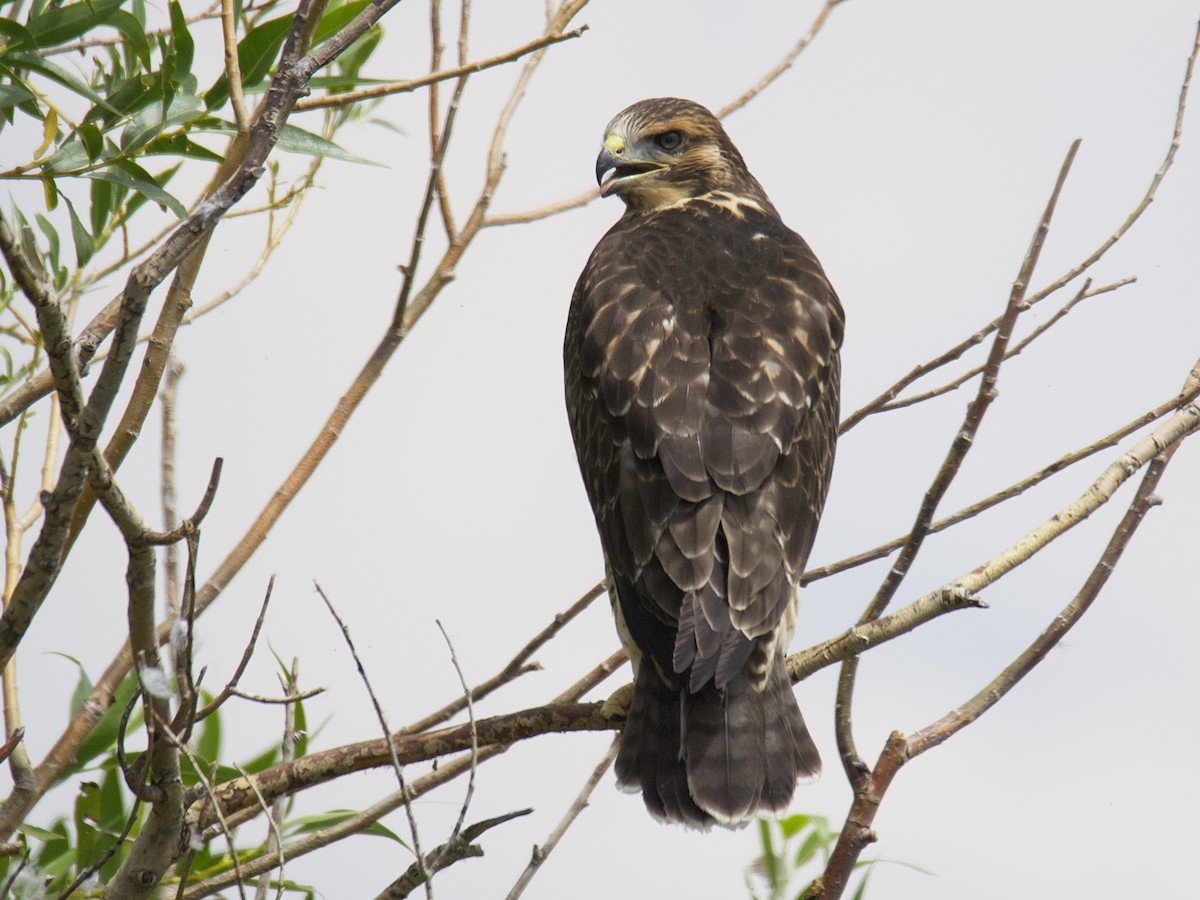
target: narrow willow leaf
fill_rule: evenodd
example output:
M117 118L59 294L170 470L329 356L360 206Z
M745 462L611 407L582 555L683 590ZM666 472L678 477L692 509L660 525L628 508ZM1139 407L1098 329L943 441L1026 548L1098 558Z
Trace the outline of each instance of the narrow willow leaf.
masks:
M288 821L285 832L290 835L307 833L342 823L358 814L358 810L336 809L325 812L297 817ZM381 823L377 822L356 833L385 837L407 848L407 844L395 833Z
M370 5L371 0L353 0L338 6L332 6L326 10L314 33L313 46L321 44L338 32Z
M152 179L140 177L132 174L127 170L132 164L125 162L119 164L122 168L111 168L91 173L86 177L104 180L130 188L147 199L169 209L178 217L182 219L187 217L187 210L180 201L162 188Z
M121 133L120 144L123 152L131 153L157 137L165 128L186 123L198 118L203 108L199 98L180 94L172 99L164 118L162 105L156 104L146 105Z
M144 30L144 26L131 14L117 8L108 15L105 24L115 28L125 37L127 46L148 71L152 66L150 45Z
M10 38L5 48L9 51L27 49L31 50L36 49L37 44L32 34L22 25L14 20L0 17L0 34Z
M95 249L94 239L83 224L69 198L67 204L71 222L72 234L76 250L77 267L81 269L90 261Z
M69 172L74 172L87 167L90 161L87 150L82 140L77 135L65 143L51 156L42 164L42 171L51 174L57 174Z
M292 20L292 16L283 16L263 23L252 29L238 44L239 66L244 87L253 87L265 78L283 43ZM205 95L205 102L210 111L223 105L230 95L226 75L222 74Z
M284 151L311 156L322 156L333 159L374 166L385 167L380 164L349 152L336 143L316 134L286 123L280 131L277 147ZM236 126L223 120L205 119L194 126L192 131L236 135Z
M169 5L172 35L176 54L176 71L181 76L190 72L194 56L194 41L188 28L187 23L179 2L173 0Z
M31 15L27 23L27 28L40 49L65 43L79 37L106 22L110 14L119 8L123 0L94 0L90 2L77 3L44 12L37 16Z
M0 109L9 108L13 107L20 103L35 99L34 95L27 89L23 86L18 84L2 84L0 87Z
M53 178L46 177L42 179L45 198L46 207L49 212L57 208L59 192Z
M75 73L33 53L16 53L10 52L3 56L6 66L32 70L56 82L99 105L107 107L107 101L89 86Z
M33 159L39 159L54 142L58 134L58 118L57 113L53 108L49 108L43 122L43 141L35 151L33 155Z
M52 270L58 270L61 244L57 231L45 216L39 213L34 216L39 227L46 236L48 243L48 259Z
M92 232L98 234L102 232L108 223L114 201L114 189L111 183L100 180L93 180L91 184L91 217Z
M185 134L176 134L168 136L159 136L142 150L144 155L172 155L202 160L219 164L224 161L224 157L217 153L191 140Z
M342 54L336 62L337 70L346 75L356 76L378 47L383 35L382 27L377 24L369 29Z
M103 135L95 124L90 123L81 126L78 130L79 136L84 145L89 161L94 162L103 155L104 145Z
M63 836L55 832L25 823L20 825L17 830L21 833L47 843L63 840Z

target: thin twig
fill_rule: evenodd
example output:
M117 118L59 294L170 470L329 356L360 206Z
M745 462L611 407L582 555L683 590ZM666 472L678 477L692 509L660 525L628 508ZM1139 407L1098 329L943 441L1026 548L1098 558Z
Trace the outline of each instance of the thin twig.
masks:
M440 620L434 620L442 634L451 655L451 660L459 680L466 703L471 740L469 749L470 757L470 766L468 784L457 819L445 846L450 848L461 837L465 819L474 795L477 773L479 746L474 707L470 688L467 683L450 638ZM443 859L441 854L433 854L434 864L429 868L431 873L443 867Z
M587 806L591 795L601 779L614 761L619 744L619 735L613 739L605 754L601 759L560 821L542 845L534 847L530 861L506 896L505 900L517 900L540 869L545 860L555 848L567 830Z
M1173 444L1151 463L1132 502L1081 590L1029 647L988 685L965 704L909 737L897 731L890 736L879 759L856 796L823 874L803 895L804 900L837 900L843 893L862 850L877 838L871 826L884 796L899 769L910 760L946 740L975 720L993 706L1039 663L1084 614L1100 592L1148 510L1159 502L1154 491L1177 443Z
M389 758L399 786L399 792L405 799L404 805L412 839L412 848L428 892L432 894L432 887L429 883L430 873L425 863L425 858L421 850L418 826L408 794L402 767L384 714L361 659L355 647L348 628L319 584L314 581L314 587L332 617L339 627L371 702L387 748ZM473 735L475 725L472 719L471 728Z
M565 611L556 615L553 621L524 645L498 673L470 690L470 696L475 701L481 700L498 688L524 673L540 667L535 664L527 665L531 656L557 634L564 627L606 590L605 583L601 582L590 589ZM464 694L432 713L415 722L398 729L397 734L412 734L426 731L430 728L446 721L466 707L466 695Z
M1020 355L1031 343L1058 323L1080 302L1118 289L1135 282L1136 278L1128 277L1099 288L1091 289L1091 279L1086 279L1074 296L1043 323L1036 327L1023 339L1014 345L1006 352L1005 360ZM879 408L880 412L889 411L909 407L946 394L956 389L984 371L984 365L974 367L939 387L917 394L895 400L885 404Z
M169 358L160 400L162 408L161 463L161 500L164 528L170 528L177 519L176 468L176 447L177 435L176 402L178 386L186 368L173 353ZM180 589L178 548L174 542L166 546L164 556L164 610L167 618L178 618L180 614ZM175 668L178 672L180 661L177 656Z
M282 840L278 825L283 822L288 806L288 798L280 796L272 803L268 816L273 825L268 836L264 852L264 857L276 853L279 864L277 900L283 896L284 887L283 880L285 860L282 849ZM296 730L296 704L290 702L285 708L284 730L281 742L281 762L294 761L298 736ZM299 682L299 658L293 658L292 667L280 680L285 693L292 695L297 694ZM258 883L255 900L265 900L270 880L263 877Z
M376 900L403 900L424 883L428 886L428 876L463 859L480 857L484 855L482 848L472 842L488 830L500 824L530 814L532 809L524 809L476 823L468 827L428 854L424 865L428 875L424 874L421 867L415 861L403 875L377 896Z
M582 36L589 28L585 25L567 32L548 33L499 55L437 71L410 80L393 82L361 89L303 99L296 104L296 110L301 111L345 105L395 94L412 92L423 87L458 78L511 62L549 46Z
M992 345L978 390L967 411L941 466L925 495L913 526L898 558L858 621L862 625L877 619L888 605L906 576L927 534L937 507L959 470L985 414L995 396L995 387L1013 329L1022 310L1028 308L1024 301L1030 279L1039 259L1059 197L1081 142L1077 139L1071 146L1061 166L1056 181L1015 280ZM852 787L858 789L864 785L869 770L855 748L852 725L852 705L858 657L852 657L843 662L838 684L835 712L835 727L839 751L845 773Z
M412 781L407 792L398 791L352 817L335 825L309 833L289 843L283 850L290 861L336 842L349 835L357 833L403 805L450 781L470 769L470 757L464 753L442 764L437 770ZM624 652L618 651L553 700L551 704L575 704L577 700L625 661ZM233 883L232 873L226 872L211 877L188 888L183 895L183 900L198 900ZM252 877L272 869L275 861L260 856L243 864L241 868L246 877ZM511 744L486 747L479 752L479 763L503 754ZM581 704L593 716L599 716L601 704ZM553 706L544 708L551 717L560 717L565 709ZM207 813L201 808L188 815L203 818ZM596 719L606 723L603 728L612 728L617 724L605 719ZM222 797L221 803L229 804L228 797ZM268 791L259 781L265 795ZM264 772L254 777L262 779ZM576 724L584 720L572 719Z
M778 63L740 96L720 109L717 114L717 118L723 118L743 107L787 70L821 30L833 7L847 0L827 0L807 32L784 56ZM599 198L598 188L590 188L578 194L529 210L512 213L490 214L484 221L484 227L503 226L533 222L584 206Z
M237 132L242 135L248 133L250 126L250 117L243 92L243 87L239 59L234 5L233 0L221 0L221 15L224 50L224 65L230 101L233 109Z
M263 600L250 637L245 647L241 658L234 672L223 689L212 701L199 711L195 717L197 721L202 720L217 710L232 694L245 671L252 657L262 628L273 591L276 575L272 575L269 580Z
M1154 200L1158 188L1173 163L1181 141L1187 98L1197 58L1200 53L1200 22L1198 22L1196 35L1187 61L1177 103L1172 137L1162 162L1153 176L1145 194L1123 223L1086 258L1072 269L1029 297L1028 304L1032 306L1049 296L1089 269L1119 240L1129 231ZM969 348L979 343L1000 325L1000 319L995 319L959 344L940 356L917 366L878 396L842 421L839 433L844 433L897 397L902 390L923 376L958 358Z
M717 117L723 119L745 106L759 94L773 83L791 67L799 56L814 39L824 26L833 8L846 0L826 0L810 26L809 31L758 81L737 98L724 106L717 113Z
M950 515L931 523L928 533L932 534L948 529L1024 492L1056 474L1102 450L1115 446L1123 439L1141 428L1186 405L1200 394L1200 386L1179 394L1087 445L1064 455L1030 475ZM905 544L907 534L871 549L830 564L810 569L803 574L801 584L806 585L884 557Z

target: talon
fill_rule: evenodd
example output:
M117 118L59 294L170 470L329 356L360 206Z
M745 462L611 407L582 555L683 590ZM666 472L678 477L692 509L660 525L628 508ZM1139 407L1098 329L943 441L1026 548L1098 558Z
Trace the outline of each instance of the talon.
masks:
M633 696L633 683L627 683L612 694L603 704L601 708L601 714L606 718L623 722L627 719L628 712Z

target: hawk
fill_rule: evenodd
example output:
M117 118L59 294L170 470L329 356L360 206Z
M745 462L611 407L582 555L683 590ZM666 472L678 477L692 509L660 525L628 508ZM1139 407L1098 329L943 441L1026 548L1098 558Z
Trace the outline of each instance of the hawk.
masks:
M808 243L787 227L713 113L691 101L661 97L635 103L610 121L595 168L601 196L619 195L627 209L592 252L573 293L564 342L566 404L580 466L601 539L618 632L635 669L635 683L615 767L619 787L640 792L654 817L699 828L742 825L761 811L785 810L799 778L818 774L821 762L793 694L784 661L797 614L799 581L812 545L829 484L837 432L843 310Z

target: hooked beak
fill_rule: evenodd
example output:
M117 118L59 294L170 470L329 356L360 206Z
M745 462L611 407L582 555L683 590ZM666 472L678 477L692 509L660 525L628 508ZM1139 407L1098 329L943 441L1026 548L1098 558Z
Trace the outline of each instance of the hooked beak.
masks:
M617 154L612 152L607 141L596 160L596 177L601 197L606 197L644 176L667 168L666 164L657 162L628 159L622 146Z

